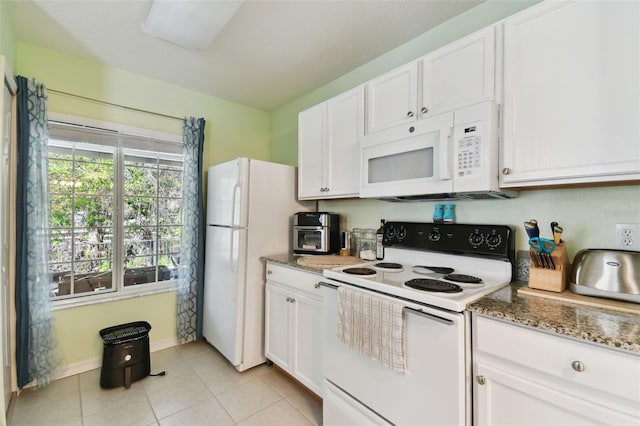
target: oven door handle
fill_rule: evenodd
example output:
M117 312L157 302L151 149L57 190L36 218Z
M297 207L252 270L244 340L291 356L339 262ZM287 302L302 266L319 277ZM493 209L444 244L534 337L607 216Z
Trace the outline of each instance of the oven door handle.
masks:
M337 289L340 287L336 285L335 285L325 282L321 282L323 281L319 282L319 286L321 286L332 289Z
M407 312L411 313L433 320L442 323L446 325L454 325L453 321L449 319L440 317L432 314L427 313L423 311L415 309L408 307L404 307L404 310L409 311Z

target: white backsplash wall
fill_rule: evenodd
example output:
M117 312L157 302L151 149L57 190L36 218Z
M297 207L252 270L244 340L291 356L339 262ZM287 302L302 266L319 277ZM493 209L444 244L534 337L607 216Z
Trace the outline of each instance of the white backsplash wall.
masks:
M538 220L542 237L551 238L550 222L557 221L564 229L563 238L566 242L570 261L578 250L585 248L613 248L615 227L616 223L640 223L640 185L609 187L520 191L518 198L507 200L481 200L445 201L456 205L456 223L469 223L505 224L516 227L516 250L528 250L528 241L523 226L524 221L533 218ZM434 205L441 202L421 202L399 203L365 199L325 201L319 202L319 210L340 213L343 219L348 218L348 228L379 228L380 219L399 221L432 222Z

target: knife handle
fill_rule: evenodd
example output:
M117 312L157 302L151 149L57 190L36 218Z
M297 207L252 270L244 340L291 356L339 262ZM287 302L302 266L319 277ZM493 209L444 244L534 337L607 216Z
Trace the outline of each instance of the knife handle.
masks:
M561 242L562 242L561 237L563 232L563 228L557 225L553 227L553 235L554 241L557 245L558 244Z

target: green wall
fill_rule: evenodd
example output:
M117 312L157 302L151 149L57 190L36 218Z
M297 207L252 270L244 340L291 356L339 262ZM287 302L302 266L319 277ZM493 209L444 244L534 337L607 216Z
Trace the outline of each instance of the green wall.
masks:
M5 57L8 68L13 72L15 71L15 59L16 55L15 42L15 38L13 24L10 18L9 11L9 3L5 1L0 1L0 55L6 56Z
M271 150L272 160L286 164L297 165L297 117L299 112L359 85L386 72L420 57L459 38L492 24L529 6L541 0L489 0L421 35L399 47L390 51L342 76L328 84L317 89L277 109L272 112L272 135Z
M270 160L270 135L271 113L233 103L98 63L28 44L17 43L17 74L44 82L48 88L122 105L180 117L189 115L206 118L204 157L205 170L212 165L241 156ZM102 347L98 332L104 327L137 320L147 320L152 326L151 343L176 338L176 297L175 292L154 295L55 311L55 326L59 351L68 365L102 357ZM181 121L104 105L50 92L48 94L48 111L74 115L178 134L183 133Z

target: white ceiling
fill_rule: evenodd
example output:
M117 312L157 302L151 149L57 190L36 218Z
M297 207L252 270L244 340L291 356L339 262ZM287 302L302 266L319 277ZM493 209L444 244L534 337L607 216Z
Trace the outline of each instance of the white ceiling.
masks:
M204 52L194 52L142 32L142 24L152 4L150 0L9 0L17 40L91 59L122 69L242 104L266 110L272 110L327 83L480 3L485 0L246 0L237 13Z

